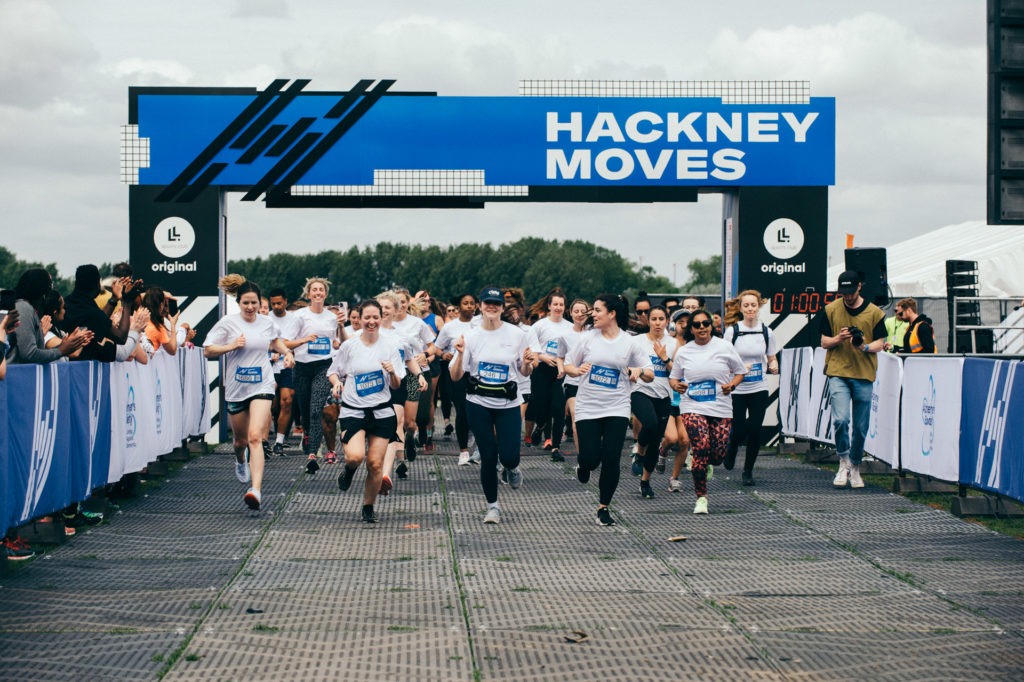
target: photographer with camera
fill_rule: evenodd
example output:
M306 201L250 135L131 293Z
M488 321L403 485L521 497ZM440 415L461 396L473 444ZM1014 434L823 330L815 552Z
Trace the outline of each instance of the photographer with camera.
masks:
M869 424L873 384L876 377L878 361L876 354L883 350L887 334L884 323L885 315L881 309L861 297L862 278L858 272L847 270L839 276L837 291L841 296L826 306L821 324L821 347L826 349L825 372L828 382L836 449L839 457L839 469L833 481L834 487L845 488L848 484L853 488L864 488L859 469Z

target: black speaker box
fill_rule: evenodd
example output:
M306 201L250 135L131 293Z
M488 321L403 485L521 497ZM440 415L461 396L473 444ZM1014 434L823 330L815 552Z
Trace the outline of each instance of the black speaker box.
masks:
M845 250L845 269L860 272L863 282L861 292L862 298L879 306L885 306L888 302L889 298L887 274L887 253L885 248L850 248Z

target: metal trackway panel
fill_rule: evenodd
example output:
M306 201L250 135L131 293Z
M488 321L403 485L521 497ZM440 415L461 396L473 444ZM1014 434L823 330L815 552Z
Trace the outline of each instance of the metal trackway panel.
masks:
M1024 677L1024 544L875 488L836 491L828 471L773 456L758 460L756 488L740 487L737 472L717 468L709 486L710 515L693 516L693 483L684 470L682 494L667 493L667 474L654 474L655 499L642 499L625 454L612 512L619 524L608 529L595 525L598 471L585 486L573 477L573 444L564 444L568 462L556 464L541 450L523 450L521 490L500 485L501 524L485 527L479 466L458 466L452 441L439 441L439 453L419 456L392 493L377 502L380 523L366 526L359 519L365 473L358 471L349 492L338 491L339 465L306 476L302 456L267 459L262 513L245 510L228 449L189 461L166 478L147 481L143 496L63 545L0 578L0 679L109 679L228 680L335 679L526 680L661 679L842 680L1012 679Z

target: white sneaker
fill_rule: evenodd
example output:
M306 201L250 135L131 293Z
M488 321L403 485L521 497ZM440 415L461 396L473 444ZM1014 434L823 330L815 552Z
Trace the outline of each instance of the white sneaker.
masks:
M708 502L706 496L701 496L703 497L698 497L692 514L708 514Z
M506 469L508 485L513 489L517 489L521 486L523 479L523 475L519 467L512 469Z
M470 463L470 455L468 451L461 451L459 455L458 464L460 466L468 466Z
M861 477L859 465L851 465L849 476L850 487L856 489L863 488L865 484Z
M841 457L839 463L839 468L833 481L833 486L840 488L845 488L849 480L851 471L851 463L848 457Z
M484 521L485 524L498 524L500 521L500 509L497 507L489 507L485 516Z
M478 448L475 448L472 453L469 460L471 463L478 464L481 462L481 454Z
M685 467L688 471L692 470L692 460L693 460L692 456L693 455L688 453L685 460Z
M674 478L670 480L668 490L671 493L677 493L682 491L683 487L681 481L678 479Z
M239 462L235 461L235 468L236 478L242 483L246 483L250 482L251 478L248 462Z
M261 499L261 495L260 491L250 488L244 496L244 502L251 510L257 511L260 509Z

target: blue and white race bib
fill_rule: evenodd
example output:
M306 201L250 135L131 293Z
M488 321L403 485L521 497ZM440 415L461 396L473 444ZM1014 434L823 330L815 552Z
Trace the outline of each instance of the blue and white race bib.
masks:
M252 384L258 384L262 383L262 367L258 366L253 367L238 367L235 372L235 381L239 383Z
M689 384L686 392L689 399L699 402L713 402L717 400L717 386L714 380L707 380Z
M549 355L556 356L558 355L559 343L557 339L552 339L547 342L545 346L544 353Z
M615 389L618 385L620 372L617 369L594 365L590 368L589 383L607 389Z
M318 338L307 343L307 350L310 355L326 356L331 354L331 340L327 337L316 337Z
M656 355L650 355L655 377L661 377L666 378L670 376L667 368L667 362L662 360Z
M505 384L509 379L509 365L489 362L479 362L477 377L482 383L493 384Z
M752 382L757 382L763 380L763 370L762 363L754 363L744 376L743 383Z
M357 395L361 397L381 392L384 388L384 376L382 370L378 370L372 372L357 374L355 377L356 384L355 385Z

